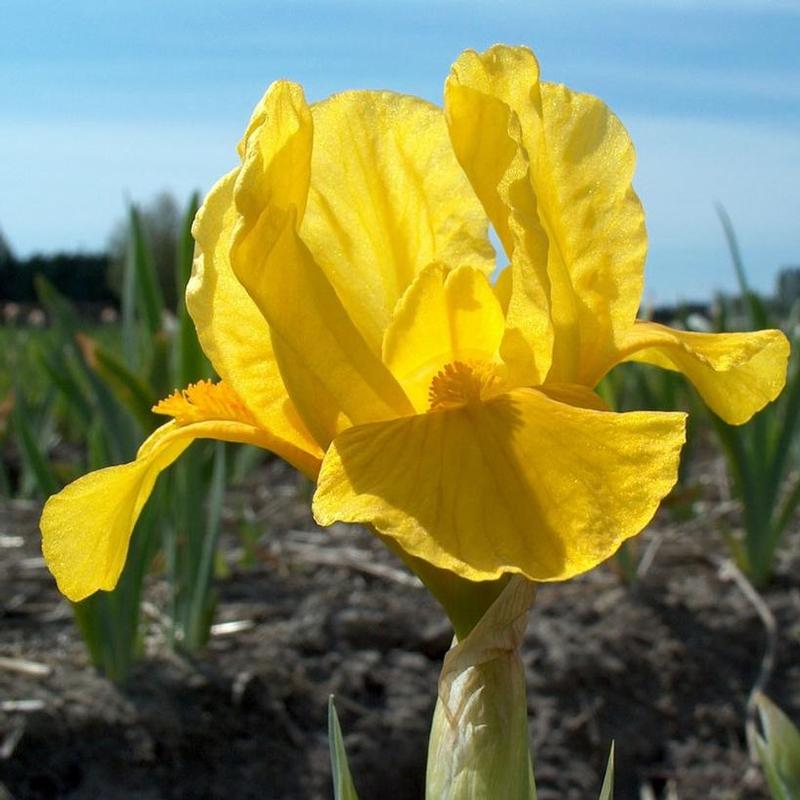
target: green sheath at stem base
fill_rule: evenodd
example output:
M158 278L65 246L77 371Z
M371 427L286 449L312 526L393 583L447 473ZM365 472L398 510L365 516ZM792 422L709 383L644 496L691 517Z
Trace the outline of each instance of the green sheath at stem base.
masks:
M430 736L426 782L426 800L487 800L492 797L507 800L535 800L536 794L528 745L526 683L520 648L527 624L528 611L534 599L534 585L519 576L509 579L502 592L464 639L456 641L445 658L439 684L439 694Z

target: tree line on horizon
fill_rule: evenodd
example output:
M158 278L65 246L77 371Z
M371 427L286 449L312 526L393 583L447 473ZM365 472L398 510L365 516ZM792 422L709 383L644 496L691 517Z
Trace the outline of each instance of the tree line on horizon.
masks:
M31 304L37 303L36 276L42 276L63 295L78 304L107 305L118 308L124 263L130 248L130 215L114 224L103 253L59 252L52 254L36 254L24 259L17 258L0 229L0 303L13 302ZM178 289L174 280L174 265L183 216L182 208L171 193L163 191L144 204L136 206L142 232L153 258L162 294L167 307L176 308ZM800 297L800 267L788 267L781 270L777 277L775 294L761 298L787 312ZM658 321L665 321L693 313L707 314L717 298L710 298L705 302L684 303L647 309L647 315Z
M26 258L18 258L0 229L0 302L37 303L36 277L41 275L60 293L78 304L100 304L118 307L122 280L123 266L129 250L130 234L128 215L115 224L108 238L105 250L101 252L58 252L50 254L37 253ZM153 256L163 295L169 307L173 307L177 298L173 267L180 231L182 212L179 204L169 192L161 192L149 202L137 208L144 237Z

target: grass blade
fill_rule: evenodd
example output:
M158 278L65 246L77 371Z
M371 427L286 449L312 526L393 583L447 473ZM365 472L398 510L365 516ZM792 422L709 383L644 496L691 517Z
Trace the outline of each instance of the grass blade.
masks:
M730 218L722 204L717 203L716 208L718 216L721 222L729 251L742 296L747 303L749 311L751 325L753 329L762 329L770 327L766 308L760 299L750 288L737 238Z
M334 800L358 800L347 760L341 729L335 708L333 695L330 695L328 706L328 729L334 796Z
M184 386L191 382L210 375L210 366L200 346L193 322L188 312L184 298L185 289L190 278L194 253L194 242L191 232L192 225L199 203L199 196L195 193L190 200L183 222L179 240L175 274L178 302L176 312L178 320L177 338L174 353L174 364L173 375L176 386Z
M155 264L146 241L140 213L134 205L130 207L130 222L133 264L135 276L136 295L148 331L152 337L161 329L164 302L156 270Z
M212 587L213 572L222 519L223 504L225 493L226 469L225 445L220 441L214 444L213 470L209 486L203 474L184 500L190 503L198 496L207 493L208 499L205 515L205 523L198 541L194 539L194 552L183 554L192 561L191 590L188 599L188 620L184 642L187 650L194 651L204 646L207 642L216 602Z
M756 735L756 745L763 770L768 783L773 800L792 800L800 796L800 731L776 705L761 693L756 699L763 735Z
M614 788L614 755L615 747L613 741L611 746L604 780L598 800L613 800Z
M112 390L119 402L129 410L144 430L153 429L156 419L151 411L156 398L154 390L121 360L112 352L85 335L78 333L80 346L85 360Z
M15 404L12 414L12 426L17 435L23 461L30 474L33 476L38 493L43 497L47 497L58 491L60 487L59 483L48 462L46 455L36 439L29 423L30 414L21 394L17 391Z
M88 353L83 351L79 344L82 336L79 318L71 302L62 296L44 278L37 278L37 290L40 300L49 313L57 333L58 347L51 353L51 358L56 360L55 369L59 359L65 359L68 364L74 364L80 372L80 377L86 384L93 417L98 416L102 419L108 437L109 455L117 464L129 460L137 449L139 434L125 410L116 400L110 389L96 373L87 359ZM66 395L69 402L76 404L78 395L69 389Z

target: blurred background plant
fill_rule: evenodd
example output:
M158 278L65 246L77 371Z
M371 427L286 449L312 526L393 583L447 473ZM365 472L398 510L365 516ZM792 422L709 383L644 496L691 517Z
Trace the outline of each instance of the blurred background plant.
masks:
M736 296L718 295L708 307L678 306L656 320L685 330L724 332L779 328L788 336L792 347L787 384L781 396L744 426L730 426L710 411L689 384L678 374L636 363L622 364L603 379L597 390L610 407L619 411L639 409L689 411L687 439L677 487L663 505L678 520L694 514L694 501L701 493L693 483L698 450L707 449L712 438L724 454L730 493L742 512L734 524L725 521L726 515L721 515L722 532L733 559L756 587L764 587L772 578L777 549L794 519L800 498L797 429L800 416L800 269L785 269L780 274L775 298L766 299L751 290L732 223L723 207L717 207L740 291ZM626 583L634 585L648 566L648 555L637 540L623 544L614 562Z
M142 207L131 206L127 219L116 226L109 239L108 255L35 256L20 263L0 233L0 269L4 323L0 328L0 402L0 490L10 496L44 498L84 471L132 459L137 442L161 422L149 409L176 388L212 375L183 302L194 250L190 230L197 203L195 196L183 211L171 196L163 193ZM166 634L176 649L194 653L208 638L214 610L213 572L222 566L216 552L222 517L224 478L242 478L262 455L256 450L197 442L194 458L182 460L161 478L156 496L138 525L131 557L118 590L91 598L75 607L76 618L96 666L115 680L124 680L141 645L142 584L151 566L166 574L169 600L163 614ZM725 455L732 498L740 505L741 516L722 515L723 531L737 564L757 586L770 580L776 551L800 501L796 432L800 403L800 371L794 347L788 387L780 399L742 428L730 427L703 408L699 398L679 375L637 364L623 364L604 379L597 390L614 409L689 410L688 440L678 485L664 506L676 523L697 513L696 501L702 494L697 465L717 440ZM722 209L720 215L741 291L736 297L718 297L712 305L688 305L642 312L646 316L691 330L729 330L781 327L797 346L800 270L783 270L776 299L766 300L751 292L731 223ZM658 549L635 542L623 547L614 563L625 581L634 586L647 570ZM243 517L238 525L244 559L251 563L258 558L258 531Z
M800 796L800 731L786 715L766 696L762 694L756 699L761 725L761 733L756 735L755 742L759 760L773 800L794 800Z
M736 562L756 586L764 586L772 579L776 551L793 519L800 499L800 475L797 468L797 428L800 415L800 362L797 349L800 342L800 303L798 293L797 271L784 271L779 281L777 298L770 304L751 290L733 226L724 208L719 205L718 210L740 289L739 298L719 297L712 325L714 331L751 330L765 328L781 328L789 338L792 348L786 387L780 397L742 427L730 426L709 411L709 417L725 456L734 497L740 501L742 509L742 531L725 531L726 540Z
M699 437L697 429L697 417L695 412L700 401L692 392L682 375L636 363L626 363L619 366L603 378L596 390L610 408L620 412L639 410L664 411L683 410L689 412L687 424L687 439L680 465L678 483L662 506L666 512L679 519L693 514L692 503L697 494L696 488L690 483L689 473ZM654 544L644 548L639 538L624 542L614 559L614 564L625 583L632 587L636 586L647 570L655 553ZM673 326L682 324L688 313L686 309L677 308L671 316L669 322Z
M42 273L33 278L40 321L6 319L3 335L2 421L0 436L13 437L18 463L0 469L3 492L43 499L83 472L133 459L138 442L164 421L151 413L151 406L177 388L212 375L182 298L190 274L194 247L190 229L199 201L195 195L182 214L168 195L162 195L143 212L132 205L123 236L121 226L113 233L111 263L104 262L111 282L119 288L119 314L108 304L97 322L89 322L85 311ZM175 649L192 654L207 642L216 601L212 581L221 522L226 472L244 474L254 452L240 447L235 459L227 458L224 444L196 442L192 459L184 459L163 477L137 525L123 576L114 592L101 592L74 606L75 618L95 666L114 681L124 682L141 647L141 616L144 580L154 561L167 576L169 599L165 615L167 635Z

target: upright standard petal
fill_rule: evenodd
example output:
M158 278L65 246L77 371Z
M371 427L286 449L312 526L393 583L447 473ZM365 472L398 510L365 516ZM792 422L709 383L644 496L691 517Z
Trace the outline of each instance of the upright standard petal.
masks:
M468 263L490 274L494 265L493 250L488 240L486 215L452 153L441 109L417 98L388 92L352 91L338 94L311 107L314 129L310 192L300 234L331 283L367 343L379 355L383 334L391 319L395 304L419 271L434 261L453 267Z
M262 259L242 262L236 271L270 324L273 346L283 379L299 413L319 444L325 448L337 433L353 424L399 416L412 412L412 406L391 372L367 345L343 307L332 287L297 235L294 214L289 213L277 231L256 229L254 233L264 245ZM262 218L268 228L279 219L275 213L270 220L268 211Z
M395 379L365 341L328 280L298 234L300 208L304 205L313 134L311 115L293 88L274 84L264 102L264 122L247 137L244 163L235 186L235 201L239 214L231 250L231 263L235 274L268 322L274 352L285 385L303 421L322 448L347 425L411 413L411 406ZM292 173L285 173L287 163L297 172L297 186L291 184Z
M321 460L322 451L306 428L287 393L273 351L269 326L253 300L233 273L230 262L230 247L237 214L233 199L233 191L239 170L234 170L219 181L209 194L198 213L193 228L193 234L197 242L196 256L186 294L187 307L195 324L202 348L219 376L247 405L260 427L268 430L290 448L298 448Z
M622 124L603 102L593 96L574 92L561 85L542 83L540 87L542 102L542 119L534 184L550 242L549 272L567 270L575 300L564 299L566 303L576 302L580 360L573 367L564 350L572 345L566 340L562 349L557 341L551 379L584 382L586 377L616 346L633 323L641 298L647 243L643 209L632 187L636 159L632 143ZM554 296L554 314L558 314L557 300Z
M495 228L511 265L505 272L507 282L506 303L507 327L503 344L503 358L519 376L519 383L535 384L544 381L551 364L553 333L550 311L550 282L547 272L548 240L540 222L518 110L531 104L537 105L527 116L536 120L538 113L538 64L530 51L523 48L495 48L482 55L467 50L455 63L445 85L445 110L453 149Z
M790 347L786 336L776 329L747 333L726 333L718 334L679 331L652 322L637 322L621 342L621 348L613 362L634 361L650 364L683 373L693 384L707 405L719 416L730 424L742 424L779 395L785 384Z
M262 210L274 206L283 209L294 207L301 220L305 210L310 179L310 153L312 145L313 129L310 110L306 102L302 88L298 84L281 80L271 85L255 110L242 143L242 170L236 187L235 200L241 216L239 223L245 230L237 232L237 240L246 240L246 230L256 225Z
M625 331L632 325L640 299L647 243L641 204L630 186L636 161L633 147L621 123L599 99L539 81L535 58L528 49L496 46L482 54L464 53L453 69L460 82L480 92L483 107L506 106L519 130L519 139L528 159L531 188L536 203L526 200L526 211L510 215L522 225L533 207L546 236L546 259L552 321L555 328L555 343L550 380L578 383L611 353ZM479 117L463 112L460 116L476 128ZM512 196L497 195L514 212ZM500 121L503 115L496 111L482 115ZM517 187L517 198L526 195ZM495 161L503 150L496 148ZM463 137L468 142L476 132Z
M485 402L449 410L352 428L336 438L324 459L313 504L315 519L324 526L337 521L366 523L395 540L407 553L472 580L489 580L514 571L537 581L565 579L591 568L613 554L622 542L644 528L676 480L680 450L685 438L685 414L638 412L618 414L564 405L534 390L520 389Z
M444 367L455 362L470 363L497 363L505 322L502 308L484 274L476 269L464 265L448 273L439 265L432 265L417 276L400 301L384 338L383 359L403 388L417 411L426 411L429 406L429 393L432 379Z
M160 410L175 415L179 418L157 429L142 445L134 461L123 465L109 467L84 475L47 501L40 522L44 557L63 594L76 603L98 590L112 590L116 584L123 568L134 526L160 472L174 462L194 439L207 438L250 444L273 450L285 448L285 444L254 425L254 420L232 393L219 385L197 392L192 403L187 397L171 397ZM318 464L303 451L283 449L281 454L308 474L315 474Z

